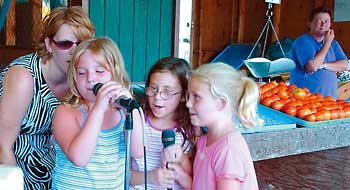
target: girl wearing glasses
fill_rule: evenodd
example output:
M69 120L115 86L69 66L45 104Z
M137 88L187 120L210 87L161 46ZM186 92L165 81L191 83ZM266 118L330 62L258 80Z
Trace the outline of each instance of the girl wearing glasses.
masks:
M211 190L257 190L258 186L253 163L248 147L238 128L236 121L238 121L246 127L252 127L258 124L258 120L256 110L259 93L258 87L255 82L226 64L222 63L216 63L214 64L205 64L200 66L190 74L188 85L188 92L186 105L189 109L191 123L196 126L206 126L208 130L206 135L201 136L198 140L196 144L197 151L195 157L193 169L193 181L192 190L198 190L206 189ZM232 118L237 118L235 122Z
M187 153L191 150L194 134L189 118L188 111L185 105L185 97L187 86L187 76L190 70L188 63L182 59L171 57L161 59L152 66L147 79L145 93L146 94L144 107L146 118L146 130L148 137L149 147L147 151L147 189L165 189L169 188L176 189L190 189L192 181L192 168ZM132 164L130 183L134 189L145 189L144 172L144 159L132 158ZM175 133L175 145L169 146L163 153L162 137L162 130L173 130Z
M51 119L55 109L66 94L69 87L67 80L67 69L70 62L72 53L79 42L90 38L94 36L95 29L87 14L83 11L81 7L60 7L53 10L44 18L42 35L36 52L16 59L5 68L0 75L0 143L0 164L9 165L17 165L22 169L24 176L24 189L50 189L51 185L51 174L55 164L55 152L50 143L50 138L52 133L51 126Z
M122 189L124 185L125 154L126 148L124 129L126 110L119 107L112 102L122 96L131 98L130 87L130 83L126 73L122 56L119 49L113 41L108 38L97 38L84 41L78 46L73 55L72 62L69 67L68 74L68 79L70 87L70 94L55 112L53 119L54 146L57 153L56 160L56 166L53 173L53 186L52 190L60 189L64 190L87 189ZM143 154L141 118L136 109L133 113L133 130L131 138L131 156L137 157L141 157ZM99 90L94 92L94 86L98 83L104 84Z

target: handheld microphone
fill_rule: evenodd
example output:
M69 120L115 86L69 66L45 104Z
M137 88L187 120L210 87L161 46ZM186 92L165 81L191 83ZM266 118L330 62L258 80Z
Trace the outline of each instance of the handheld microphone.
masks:
M165 130L163 131L162 132L162 143L164 147L165 148L171 145L175 144L175 132L172 130Z
M164 147L165 148L171 145L174 145L175 143L175 132L172 130L166 130L162 131L162 143ZM168 161L166 164L166 168L168 169ZM172 188L167 188L167 190L172 190Z
M141 106L137 103L137 101L131 98L125 97L126 96L121 96L115 100L114 99L114 103L115 103L124 108L129 112L133 110L133 109L137 109ZM93 86L93 92L96 96L97 94L97 93L102 86L103 85L102 83L98 83Z

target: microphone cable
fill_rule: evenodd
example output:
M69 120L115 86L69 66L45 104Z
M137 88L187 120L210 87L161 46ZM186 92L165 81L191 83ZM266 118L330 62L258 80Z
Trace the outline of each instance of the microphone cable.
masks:
M146 156L147 158L146 153L146 148L145 133L146 135L145 126L145 118L144 113L141 107L139 107L138 110L140 114L142 122L142 139L143 143L144 159L144 180L145 190L147 190L147 169Z

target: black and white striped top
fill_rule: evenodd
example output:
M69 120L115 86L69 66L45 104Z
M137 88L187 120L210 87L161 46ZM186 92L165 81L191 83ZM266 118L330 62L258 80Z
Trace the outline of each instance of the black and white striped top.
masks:
M51 185L51 174L54 167L55 157L55 151L50 145L50 138L52 133L51 126L51 120L55 109L60 103L50 90L43 77L41 65L41 60L36 52L21 57L15 60L6 67L0 74L0 97L3 93L3 79L9 68L15 65L19 65L28 70L32 74L34 85L33 98L22 121L19 134L14 145L14 152L17 164L22 169L24 176L25 189L48 189ZM20 94L17 98L21 98Z

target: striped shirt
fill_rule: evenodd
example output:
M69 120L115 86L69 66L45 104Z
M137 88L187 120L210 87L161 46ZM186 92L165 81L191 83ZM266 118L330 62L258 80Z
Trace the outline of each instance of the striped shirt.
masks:
M53 190L60 189L64 190L97 189L111 190L122 189L124 188L125 160L125 149L126 149L123 124L124 124L123 114L120 110L122 120L113 128L106 130L101 130L97 140L95 151L88 164L84 167L79 167L73 164L66 156L55 140L54 146L57 153L56 160L56 166L53 173ZM82 108L80 108L84 116L83 126L87 118L87 112Z
M33 53L18 58L8 65L0 74L0 100L3 93L3 79L10 68L16 65L24 68L29 72L30 72L33 78L33 85L34 87L32 100L22 121L21 124L19 133L13 147L17 165L22 169L24 177L24 189L38 189L42 190L49 189L51 185L51 175L55 162L55 153L53 148L51 148L50 139L52 133L51 126L51 120L55 109L60 103L58 99L53 94L49 88L43 76L41 65L41 60L37 53ZM18 98L22 97L18 94Z
M147 171L155 170L156 169L160 167L162 162L161 153L163 146L161 139L162 134L162 130L155 127L156 126L151 126L147 118L146 119L146 127L145 125L146 132L148 136L149 146L146 157L147 161ZM139 171L144 171L144 159L143 157L141 158L132 158L131 161L131 166L134 170ZM176 131L176 127L175 125L173 129L175 133L175 143L181 145L183 144L184 139L181 133L177 132ZM159 190L163 189L165 190L168 188L167 187L151 184L147 184L147 189L155 189ZM190 143L186 142L183 146L183 148L186 154L190 149ZM178 190L183 189L180 184L176 182L172 188L174 190ZM133 188L138 190L145 189L144 185L136 185L138 186L133 186Z

